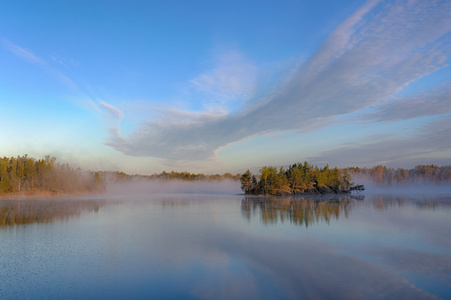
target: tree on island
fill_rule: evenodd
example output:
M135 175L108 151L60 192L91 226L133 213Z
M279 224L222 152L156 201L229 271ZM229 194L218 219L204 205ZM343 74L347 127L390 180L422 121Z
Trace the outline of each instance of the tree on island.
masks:
M354 185L351 175L347 169L329 168L328 164L322 169L304 162L304 164L299 163L291 165L286 171L282 166L279 170L273 167L263 167L257 176L253 175L248 169L240 178L241 184L241 189L247 194L276 195L282 195L310 193L349 193L354 190L360 191L365 189L363 185Z

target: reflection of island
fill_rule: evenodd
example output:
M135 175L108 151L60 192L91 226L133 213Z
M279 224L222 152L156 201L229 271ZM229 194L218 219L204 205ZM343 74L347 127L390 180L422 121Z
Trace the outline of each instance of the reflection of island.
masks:
M357 198L349 196L329 198L300 197L286 197L282 198L268 197L247 197L243 198L241 205L243 216L249 220L254 216L260 215L263 224L275 224L279 222L290 222L299 225L308 227L316 223L323 222L329 223L333 219L337 220L343 213L347 218L350 211L353 207Z
M56 220L65 220L74 216L78 216L83 212L87 212L92 211L97 212L101 206L105 204L105 201L99 200L54 200L8 200L0 201L0 227L36 223L51 223Z

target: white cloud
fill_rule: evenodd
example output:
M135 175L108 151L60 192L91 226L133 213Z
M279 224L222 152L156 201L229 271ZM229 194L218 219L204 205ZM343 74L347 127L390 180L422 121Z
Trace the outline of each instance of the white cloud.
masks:
M123 119L124 115L124 113L119 109L114 106L103 101L99 101L99 103L102 108L108 115L114 119L120 120Z
M416 2L394 1L386 2L370 1L335 30L322 44L312 56L291 73L290 77L271 92L262 97L251 99L252 106L247 107L240 112L216 114L201 113L185 122L167 122L163 125L156 120L147 120L125 140L119 135L112 135L107 144L126 154L141 156L148 156L180 160L199 160L212 157L218 148L241 139L276 131L289 130L299 131L313 130L331 123L336 116L360 111L385 99L391 99L407 85L437 70L446 67L449 51L451 24L451 3L446 1L422 1ZM191 82L202 91L227 95L229 89L233 95L245 94L244 86L228 78L239 72L233 68L216 70L198 77ZM264 90L265 87L252 87L253 91ZM442 102L441 105L448 108L451 104ZM250 94L259 95L255 91ZM317 125L312 128L314 121Z

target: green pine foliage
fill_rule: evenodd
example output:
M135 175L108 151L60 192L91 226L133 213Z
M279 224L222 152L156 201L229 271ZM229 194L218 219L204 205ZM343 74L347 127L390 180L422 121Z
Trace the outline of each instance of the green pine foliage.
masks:
M347 169L329 168L328 164L323 168L319 168L306 163L293 164L286 170L282 167L278 170L273 167L263 167L257 176L252 174L248 169L240 178L242 190L247 194L276 195L293 195L307 193L318 193L322 194L329 193L349 193L353 190L365 190L362 185L354 185L350 174Z

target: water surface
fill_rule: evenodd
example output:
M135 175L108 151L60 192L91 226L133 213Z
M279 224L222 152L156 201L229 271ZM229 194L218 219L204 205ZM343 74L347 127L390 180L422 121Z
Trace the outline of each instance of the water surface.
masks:
M361 199L348 197L288 198L245 197L240 195L186 194L178 193L90 199L0 200L0 299L40 299L44 298L87 299L143 299L148 298L171 299L338 299L447 299L451 298L451 196L371 195Z

